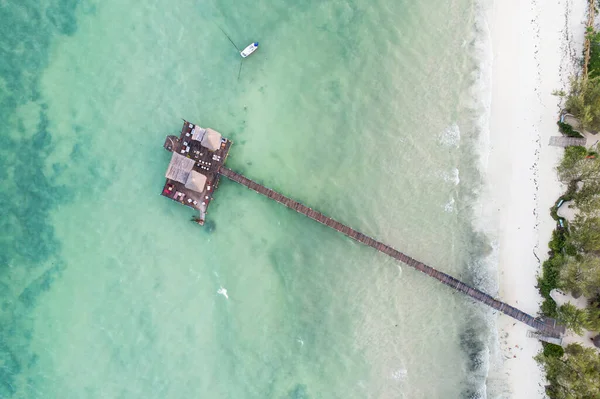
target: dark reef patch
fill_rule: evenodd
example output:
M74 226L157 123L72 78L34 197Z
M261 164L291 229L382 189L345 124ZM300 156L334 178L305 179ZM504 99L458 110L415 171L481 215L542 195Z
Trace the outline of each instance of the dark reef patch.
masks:
M43 8L34 0L25 0L16 2L7 2L0 10L0 117L0 188L0 327L0 398L9 398L15 395L25 397L31 388L20 384L36 384L28 377L19 382L18 376L37 364L37 356L28 349L33 327L29 314L40 294L48 289L60 272L62 263L56 258L59 247L50 218L50 212L57 204L69 199L67 189L58 185L47 177L47 157L53 150L54 143L49 128L49 117L39 87L41 75L48 63L51 43L56 36L73 34L77 29L75 13L77 0L58 0ZM20 116L19 107L35 102L36 114ZM56 174L64 170L65 166L53 165L50 170Z
M207 219L209 220L206 220L204 225L203 228L205 232L209 234L213 233L216 229L216 224L213 220Z
M307 399L309 398L307 386L303 384L297 384L293 389L289 391L287 397L291 399Z

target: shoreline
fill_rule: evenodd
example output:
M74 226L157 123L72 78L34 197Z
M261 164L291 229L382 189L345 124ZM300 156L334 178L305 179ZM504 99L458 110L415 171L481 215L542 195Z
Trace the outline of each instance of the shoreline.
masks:
M484 144L483 164L484 186L480 200L479 228L489 237L496 252L499 296L503 301L536 316L542 299L536 287L541 263L548 258L548 244L555 224L548 211L564 190L556 175L555 168L562 154L562 148L548 146L549 136L559 135L556 123L560 99L551 93L555 90L565 88L575 64L573 50L582 48L586 2L582 0L564 0L551 4L539 4L532 0L524 1L511 0L503 2L495 1L488 11L493 56L491 79L491 108L489 122L489 136ZM527 337L528 327L505 316L497 318L498 358L499 363L488 376L488 380L502 380L507 385L504 397L525 398L544 398L545 375L533 357L543 348L538 340Z

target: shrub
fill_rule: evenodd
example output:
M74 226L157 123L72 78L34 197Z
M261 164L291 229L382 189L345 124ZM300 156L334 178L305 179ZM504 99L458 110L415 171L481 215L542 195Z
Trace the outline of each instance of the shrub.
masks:
M554 318L556 319L558 315L558 308L556 302L551 298L549 297L544 299L541 306L541 313L545 316L549 317Z
M543 365L546 371L546 376L550 385L546 387L546 392L549 397L553 399L600 398L600 358L596 350L591 348L584 348L576 344L571 344L564 349L565 355L560 357L554 356L546 356L545 352L537 355L535 359Z
M558 308L558 313L557 317L558 321L565 325L566 327L571 329L579 335L583 335L583 329L586 322L586 311L578 308L568 302Z
M571 256L576 256L578 252L576 246L571 243L567 243L564 247L565 254Z
M559 288L559 282L560 272L561 268L564 263L564 257L561 255L556 255L551 258L545 261L542 265L542 275L538 279L538 288L542 296L546 298L550 298L550 291L555 288Z
M560 270L560 287L572 292L578 292L587 297L595 296L600 290L600 259L594 254L584 253L574 257L569 257Z
M566 183L576 182L589 174L587 169L582 167L581 161L587 158L588 150L582 146L569 146L565 148L563 157L557 169L560 180Z
M543 346L543 355L547 357L554 357L559 358L563 356L565 352L563 348L559 345L552 344L550 343L545 343L544 341Z
M590 41L590 56L588 64L588 77L594 77L600 75L600 33L591 31L592 32L588 32L588 37Z
M552 218L556 221L560 220L559 219L559 217L557 213L558 208L557 208L555 204L551 209L550 207L550 214Z
M541 312L544 316L555 318L558 316L557 305L550 295L552 289L559 288L560 280L560 272L562 267L565 262L565 259L562 254L558 253L542 263L542 274L538 278L538 289L540 293L544 298L541 307Z
M562 196L559 198L565 200L563 201L568 201L573 200L576 193L578 189L577 183L579 183L576 181L570 181L568 184L567 188L567 192Z
M564 107L572 114L579 119L582 127L587 130L596 131L600 130L600 76L593 77L572 77L570 90Z
M566 243L566 239L565 234L563 230L554 230L552 234L552 238L549 244L550 249L555 253L561 253Z
M588 306L586 310L585 319L584 325L586 329L597 332L600 332L600 308L592 306Z
M600 217L596 216L585 217L585 215L577 215L571 225L571 242L581 250L587 252L600 252Z
M575 137L582 138L583 136L578 132L574 130L572 126L566 123L558 121L557 123L559 128L559 130L562 134L567 136L570 137Z

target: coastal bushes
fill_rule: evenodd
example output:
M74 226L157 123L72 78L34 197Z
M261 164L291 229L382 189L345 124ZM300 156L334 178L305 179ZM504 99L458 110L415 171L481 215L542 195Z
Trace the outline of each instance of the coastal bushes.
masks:
M546 392L551 399L597 398L600 397L600 357L594 349L584 348L576 344L571 344L564 349L564 355L560 355L559 350L552 350L546 353L546 349L535 358L545 366L546 375L550 385L546 387Z
M562 346L543 342L543 355L547 357L556 357L561 358L564 354L564 350Z
M597 156L598 146L590 151L584 147L566 147L562 161L557 168L560 180L568 185L567 192L559 199L551 210L552 217L557 221L562 220L563 224L554 230L549 244L550 258L543 263L541 274L538 279L538 288L544 299L541 308L542 314L556 319L570 329L579 334L586 330L600 332L600 161ZM582 347L576 344L569 345L563 352L561 347L544 343L544 350L535 359L544 366L550 385L546 387L546 394L552 399L600 397L600 356L596 350ZM556 288L569 292L576 297L582 296L587 299L588 305L584 310L568 303L558 307L550 296L550 291ZM570 223L559 217L557 211L557 204L571 199L577 210L577 214Z
M538 287L544 299L541 309L542 314L555 318L580 335L585 330L600 332L600 164L597 147L591 150L581 147L566 147L562 161L557 169L560 180L568 185L568 189L551 210L552 217L559 223L549 244L551 258L543 263L542 272L538 280ZM600 398L600 356L597 350L572 344L563 349L559 346L545 343L543 351L535 359L544 366L549 384L546 388L546 393L551 399ZM596 0L590 0L583 75L572 78L570 91L566 97L565 109L579 119L583 129L593 132L600 132L600 34L593 29ZM575 297L583 296L587 301L587 307L582 309L568 303L558 307L549 294L555 287L569 292ZM570 224L558 216L558 206L562 201L572 200L577 212ZM568 136L575 132L569 125L559 122L560 132ZM593 340L598 345L598 336Z
M584 214L590 214L594 213L598 209L600 209L600 182L595 181L591 181L586 184L577 192L573 196L574 203L577 209Z
M590 46L590 50L589 59L587 65L587 76L583 75L574 77L571 80L570 90L566 97L565 107L567 111L575 116L581 122L582 128L595 132L600 131L600 32L596 32L592 27L589 27L585 37L589 40ZM566 124L559 124L559 128L563 134L569 135L574 132L571 127L561 126ZM566 94L561 91L561 95Z
M591 254L600 251L600 217L593 215L578 214L571 224L571 232L569 238L569 242L573 244L579 251L579 252ZM595 254L592 256L597 259L597 255Z
M566 123L558 121L557 123L559 127L559 131L563 134L569 137L583 137L581 134L573 129L572 126Z
M580 332L582 328L600 325L600 311L585 311L577 312L567 306L558 308L550 296L550 291L555 288L570 292L577 296L584 295L587 299L600 295L600 190L600 159L590 155L596 152L598 148L589 150L584 147L572 146L565 149L563 158L557 168L559 179L568 185L568 191L560 198L565 201L572 199L579 213L570 223L563 221L563 227L558 226L553 232L551 241L549 243L550 257L542 266L542 272L538 280L538 287L544 299L541 310L544 315L560 319L572 329ZM552 217L559 221L557 212L558 201L551 211Z
M570 257L562 267L559 274L560 284L564 289L570 292L575 292L589 298L593 297L599 294L600 286L600 258L594 255L584 254L574 257Z
M563 229L557 229L553 231L551 240L549 243L549 248L555 253L561 253L566 243L566 238L565 233Z
M544 300L541 306L541 312L546 316L556 318L557 316L557 305L554 300L550 296L550 292L554 289L559 287L560 281L559 282L561 268L565 260L560 252L552 256L542 264L542 274L538 278L538 288Z
M591 300L589 305L587 309L586 320L586 329L594 331L600 331L600 296L596 296L593 300Z
M590 55L588 65L588 76L593 78L600 75L600 32L594 32L593 29L587 33L587 36L590 41Z
M566 303L558 308L557 313L557 318L559 322L560 322L568 328L580 335L583 333L583 329L585 324L586 316L586 312L569 303Z
M575 116L580 121L582 128L595 132L600 130L600 103L600 76L590 77L585 77L576 77L571 80L571 87L566 100L565 107L567 111Z
M584 65L584 73L578 76L573 76L571 79L569 92L560 91L556 93L564 98L566 95L565 109L579 120L583 129L595 132L600 131L600 32L596 32L593 26L593 18L587 22L591 24L586 29L586 44L589 44L589 58L586 53L584 64L587 60L587 65ZM575 133L571 127L565 124L559 122L559 128L562 133L568 135ZM595 7L592 1L589 7Z
M563 158L557 168L559 179L563 182L567 184L580 181L588 178L593 175L593 171L585 162L588 155L588 151L585 147L579 146L570 146L565 149L565 152Z

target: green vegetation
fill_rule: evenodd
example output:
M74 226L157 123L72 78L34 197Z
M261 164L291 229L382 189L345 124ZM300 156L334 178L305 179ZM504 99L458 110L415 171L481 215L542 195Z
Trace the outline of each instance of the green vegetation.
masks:
M559 322L560 322L568 328L580 335L583 333L583 328L585 323L586 317L586 313L584 310L580 309L569 303L566 303L558 308L557 314L557 318Z
M569 124L558 121L557 123L559 127L559 131L563 134L569 137L579 137L579 138L583 137L580 133L574 130Z
M561 96L566 96L565 109L579 119L583 128L587 130L596 131L600 131L600 32L596 32L593 28L587 27L586 37L590 43L590 56L588 62L588 72L587 76L578 76L572 78L569 92L565 94L562 90L555 93ZM563 123L559 123L559 128L562 133L569 136L575 133L571 127Z
M561 399L600 398L600 357L595 349L583 348L575 343L566 347L562 356L557 349L552 349L547 352L546 349L536 357L537 361L544 365L550 385L546 387L546 392L549 397L553 399Z
M600 297L596 296L590 303L586 311L586 317L585 326L588 330L595 331L600 331Z
M550 357L555 357L559 358L563 356L565 352L562 346L543 342L543 356Z
M600 251L600 217L591 215L579 214L571 224L572 229L570 236L570 242L580 251L586 253L592 253ZM597 258L595 254L593 258Z
M552 217L559 223L549 244L550 258L542 264L542 272L538 279L538 288L544 300L540 309L544 315L555 318L580 335L585 330L600 332L600 161L598 155L598 147L590 151L584 147L567 147L562 160L557 169L560 180L568 186L568 190L555 204L551 210ZM597 350L573 344L564 349L559 346L545 343L543 351L535 359L544 366L549 384L545 392L552 399L600 398L600 356ZM573 77L568 95L562 91L555 93L566 98L566 110L578 118L583 128L590 131L600 131L600 32L595 32L592 26L594 16L592 11L586 32L590 47L587 76ZM555 288L567 291L576 297L583 295L589 303L584 310L568 303L558 307L549 294ZM578 211L577 216L569 223L558 216L557 204L571 200ZM564 135L571 136L575 133L570 125L559 122L559 129ZM589 7L594 7L595 2L590 1Z
M556 229L558 230L554 230L552 235L552 239L549 243L549 248L555 253L561 253L565 246L566 242L566 237L565 230L563 229Z
M559 287L560 270L564 262L564 258L562 254L559 253L552 256L542 264L542 274L538 279L538 288L544 300L541 306L542 313L546 316L557 318L557 306L554 300L550 296L550 292L551 290Z
M538 288L544 299L541 309L544 315L558 319L570 328L581 334L584 327L597 332L600 322L600 158L589 155L596 151L589 152L585 147L567 147L562 160L557 169L560 180L568 185L568 190L557 202L551 211L553 219L563 221L563 227L558 226L553 232L551 241L549 242L550 258L542 264L542 272L538 279ZM572 293L576 296L583 295L593 303L598 297L598 306L594 305L585 310L577 309L566 305L559 308L549 295L552 289L560 289ZM562 201L572 200L579 212L571 224L557 216L557 205Z
M600 108L598 105L600 102L600 75L593 77L576 77L571 80L571 87L570 91L567 95L565 106L566 110L578 118L583 128L587 130L596 131L600 131Z
M600 182L594 181L588 181L578 192L573 195L573 199L577 208L584 214L593 214L596 209L600 209Z
M594 32L593 29L587 31L587 36L590 41L590 56L588 64L588 76L592 78L596 77L600 75L600 32Z
M579 146L570 146L565 149L565 152L563 158L557 169L560 180L568 184L572 182L576 183L585 179L593 177L593 173L590 170L590 163L586 161L588 155L588 151L585 147ZM576 187L574 187L574 188L576 192Z
M563 288L571 292L575 292L589 298L596 296L600 287L600 258L594 255L586 254L573 257L568 257L567 261L562 266L560 273L560 283Z
M554 318L578 334L582 334L585 330L600 332L600 160L596 155L598 148L590 151L583 147L568 147L560 164L557 169L559 178L568 185L568 190L555 204L551 211L552 218L563 222L563 226L557 226L549 243L550 258L543 263L542 272L538 279L538 288L544 300L540 309L544 315ZM596 350L584 348L578 345L570 345L564 350L557 345L544 344L544 350L536 358L545 368L550 385L546 387L546 393L551 399L576 398L600 398L600 356ZM556 288L569 292L576 296L582 295L589 301L586 309L580 309L568 303L558 307L550 296L550 291ZM577 216L569 223L558 216L557 205L563 201L572 200L578 211Z

